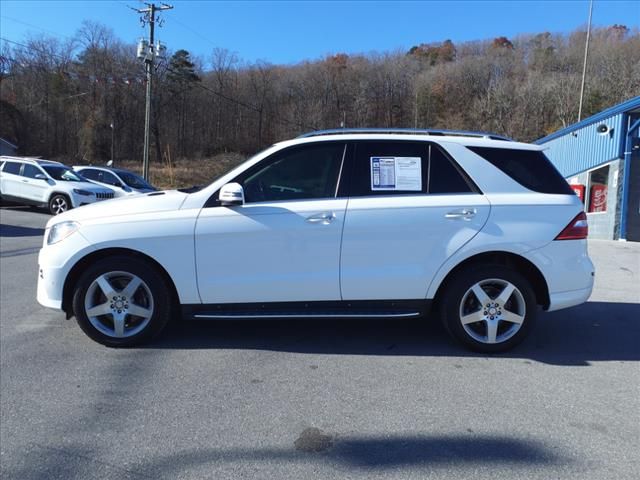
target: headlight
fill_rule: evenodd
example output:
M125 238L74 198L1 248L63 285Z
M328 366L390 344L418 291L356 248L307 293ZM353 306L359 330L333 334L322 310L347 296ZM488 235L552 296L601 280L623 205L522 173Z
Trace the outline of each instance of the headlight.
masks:
M79 194L77 195L90 196L94 194L92 192L80 189L73 189L74 193Z
M67 221L59 223L53 225L50 230L47 239L47 244L50 245L58 242L66 238L78 230L79 226L78 222L70 221Z

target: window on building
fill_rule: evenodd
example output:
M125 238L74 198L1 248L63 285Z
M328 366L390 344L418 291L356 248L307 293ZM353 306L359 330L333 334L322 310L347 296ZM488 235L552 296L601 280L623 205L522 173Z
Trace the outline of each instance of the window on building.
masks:
M610 167L607 164L606 166L594 170L589 173L589 188L588 207L587 211L590 213L603 212L607 211L608 180Z

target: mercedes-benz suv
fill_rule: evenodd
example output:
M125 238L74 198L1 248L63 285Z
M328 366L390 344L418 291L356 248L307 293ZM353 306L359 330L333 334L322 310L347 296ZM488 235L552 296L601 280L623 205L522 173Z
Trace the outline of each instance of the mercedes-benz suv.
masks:
M272 146L197 192L166 191L115 200L64 213L48 222L39 259L38 302L74 315L87 336L108 346L136 345L158 334L172 317L208 319L286 318L404 318L438 315L451 335L471 349L487 352L506 350L520 342L532 328L538 310L557 310L585 302L592 292L594 268L587 254L587 223L582 204L539 147L490 134L425 130L343 130L315 132Z

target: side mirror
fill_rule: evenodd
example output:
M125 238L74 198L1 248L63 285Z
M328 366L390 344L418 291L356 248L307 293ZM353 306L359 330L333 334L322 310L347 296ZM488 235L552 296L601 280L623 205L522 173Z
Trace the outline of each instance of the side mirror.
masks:
M222 186L219 193L219 199L220 203L224 206L243 205L245 201L243 188L240 184L236 183L229 183Z
M47 181L47 176L41 173L40 174L36 174L34 178L36 179L43 180Z

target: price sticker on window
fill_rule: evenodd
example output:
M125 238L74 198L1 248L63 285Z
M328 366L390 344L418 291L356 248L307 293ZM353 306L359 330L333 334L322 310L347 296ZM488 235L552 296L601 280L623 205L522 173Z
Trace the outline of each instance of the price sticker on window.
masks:
M371 191L389 190L408 191L422 191L421 157L370 157L371 171Z

